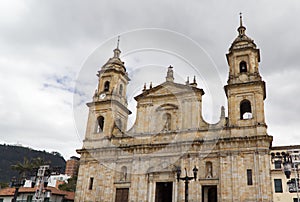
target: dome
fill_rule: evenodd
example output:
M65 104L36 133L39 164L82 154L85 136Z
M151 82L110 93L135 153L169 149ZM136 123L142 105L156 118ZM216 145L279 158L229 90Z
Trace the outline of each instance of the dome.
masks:
M246 27L243 26L242 21L242 17L240 14L240 25L238 29L237 28L238 34L238 35L235 39L231 45L231 48L230 46L229 51L236 50L236 49L253 48L255 49L256 47L256 45L252 39L245 34Z
M126 67L125 69L124 62L119 58L121 51L120 52L119 48L116 48L115 50L114 48L114 56L107 61L102 67L101 69L103 70L112 69L116 69L126 72Z

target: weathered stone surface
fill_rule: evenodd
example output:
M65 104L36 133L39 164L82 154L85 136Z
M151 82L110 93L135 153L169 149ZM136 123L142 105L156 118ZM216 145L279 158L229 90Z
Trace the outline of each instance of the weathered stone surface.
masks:
M130 112L127 108L126 93L126 87L129 80L125 71L121 68L123 63L116 59L117 64L111 63L102 67L99 85L92 103L89 103L89 116L83 148L77 151L81 154L80 166L75 201L80 202L98 201L105 202L112 202L116 200L117 190L128 188L128 202L154 202L157 194L157 183L164 182L172 182L172 188L171 197L174 202L184 201L185 189L183 181L177 182L176 175L176 168L180 167L182 171L181 176L185 175L185 167L189 176L193 176L192 170L195 166L199 169L196 181L189 181L189 201L213 201L216 196L218 201L227 202L241 201L246 202L272 202L272 194L270 170L269 153L272 137L267 135L264 114L265 84L258 72L260 58L259 51L253 41L239 32L238 40L235 40L227 56L230 71L228 83L224 88L228 99L228 117L225 117L224 108L220 120L217 124L210 124L204 121L202 114L202 97L205 92L194 84L182 84L174 83L172 68L168 69L167 81L150 89L144 89L142 93L136 97L137 103L137 115L135 124L130 130L126 131L127 119ZM106 81L110 81L110 89L106 93L106 97L100 97ZM103 130L97 130L99 123L97 119L100 115L104 117L104 123ZM245 62L247 66L246 72L241 72L240 68L241 62ZM241 110L250 114L251 117L242 118ZM248 101L250 105L242 106L243 101ZM123 92L118 94L121 83ZM116 120L121 120L120 127ZM91 189L91 178L93 178L93 184Z

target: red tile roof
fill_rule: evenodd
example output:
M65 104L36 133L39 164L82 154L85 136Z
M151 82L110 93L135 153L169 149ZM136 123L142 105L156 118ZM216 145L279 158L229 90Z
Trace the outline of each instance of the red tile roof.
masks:
M13 188L3 188L5 189L1 189L0 192L0 196L13 196L15 191L15 189Z
M46 190L51 191L51 193L55 195L59 195L64 196L64 198L71 200L74 200L75 194L74 192L63 191L58 189L54 187L47 187ZM15 192L15 188L5 188L0 190L0 196L13 196ZM36 186L35 188L27 187L22 187L19 189L19 193L35 193L36 191Z
M65 195L65 197L63 198L70 200L74 200L75 196L75 192L64 191Z

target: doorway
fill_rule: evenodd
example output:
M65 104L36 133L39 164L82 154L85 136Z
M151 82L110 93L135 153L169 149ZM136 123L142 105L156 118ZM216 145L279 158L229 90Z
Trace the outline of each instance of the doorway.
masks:
M215 186L203 186L202 189L202 202L215 202L219 201L217 199L217 186L213 185Z
M172 195L173 183L171 182L157 182L156 185L155 198L155 202L172 202Z
M129 189L127 188L117 188L116 191L116 197L115 202L128 202Z

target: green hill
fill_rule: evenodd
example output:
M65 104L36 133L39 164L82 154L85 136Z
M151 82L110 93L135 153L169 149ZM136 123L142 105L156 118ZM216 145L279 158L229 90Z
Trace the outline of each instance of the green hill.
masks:
M50 162L50 166L53 167L61 167L61 170L64 171L66 161L65 160L58 152L55 152L49 153L45 151L41 151L33 150L33 149L20 146L7 145L3 144L5 145L0 145L0 182L9 182L14 176L18 177L18 172L15 171L11 169L11 165L15 165L19 162L23 163L25 157L29 160L33 159L38 158L38 157L42 159L46 162Z

